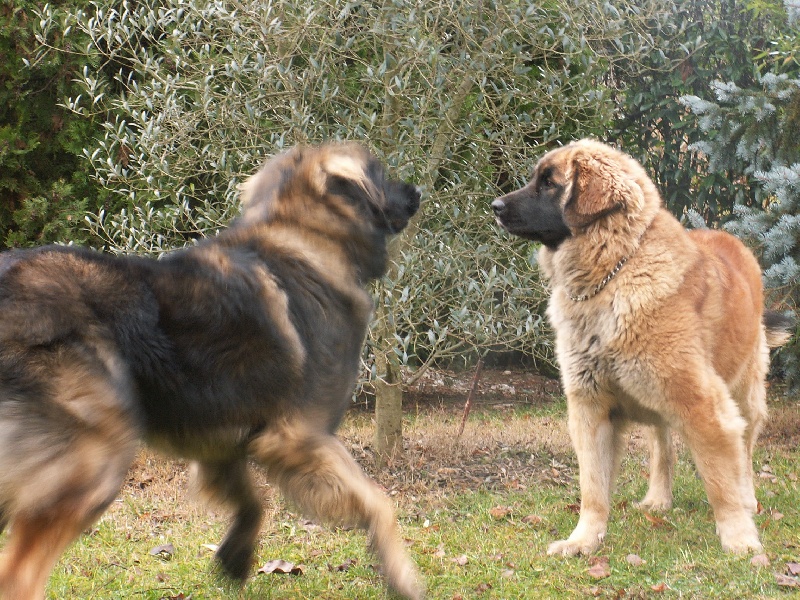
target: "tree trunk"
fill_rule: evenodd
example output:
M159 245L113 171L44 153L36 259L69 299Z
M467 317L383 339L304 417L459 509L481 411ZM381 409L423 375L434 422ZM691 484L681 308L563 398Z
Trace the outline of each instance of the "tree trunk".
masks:
M379 465L385 464L388 459L402 452L402 408L403 392L399 361L391 346L395 331L393 320L387 308L385 295L391 291L384 288L379 295L374 328L375 336L375 358L377 370L375 418L376 422L375 441L376 460ZM441 123L434 139L426 172L422 184L428 191L432 190L447 149L453 142L453 129L450 124L457 120L467 97L474 84L476 72L469 69L465 74ZM410 221L403 234L393 240L389 247L389 257L390 263L388 280L396 280L397 266L403 250L415 236L419 228L420 210ZM391 115L391 108L384 115L385 119Z
M376 326L378 330L376 337L380 341L382 348L375 353L378 376L375 382L376 401L375 410L375 421L376 425L374 442L378 467L384 466L388 460L402 452L402 405L403 393L399 362L395 354L388 346L388 341L393 333L392 322L383 303L380 304Z

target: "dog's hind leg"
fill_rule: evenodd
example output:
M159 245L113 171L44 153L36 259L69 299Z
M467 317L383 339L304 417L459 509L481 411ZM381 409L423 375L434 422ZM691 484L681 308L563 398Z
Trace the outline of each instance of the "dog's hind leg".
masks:
M49 574L66 547L97 519L117 495L138 447L140 428L133 401L128 395L130 387L125 370L109 359L107 363L96 360L98 354L77 345L44 351L28 363L26 375L32 379L46 372L48 383L37 388L35 397L26 386L15 387L5 377L0 392L0 502L9 525L9 532L0 560L0 597L4 600L43 599Z
M0 597L4 600L27 600L42 599L49 574L63 551L102 510L92 515L80 514L64 515L58 506L54 506L52 511L33 515L17 515L13 522L13 527L0 564Z
M647 433L649 445L649 480L647 493L643 499L638 503L638 507L647 510L667 510L672 507L673 493L673 482L675 459L675 451L670 429L665 425L655 425L647 427Z
M15 509L8 514L10 526L9 536L0 559L0 597L4 600L30 600L43 598L49 574L66 547L99 518L118 493L135 452L136 444L120 445L117 441L100 437L93 432L80 435L68 446L63 448L63 455L38 473L31 473L30 478L32 485L20 490Z
M746 426L743 437L745 446L745 467L741 482L742 498L746 508L752 513L756 513L758 509L758 503L755 495L753 463L753 454L758 437L766 421L768 412L766 397L767 393L765 382L768 365L769 351L763 336L760 347L756 350L757 354L741 377L737 385L732 386L731 395L736 402L742 415L746 422Z
M215 556L224 573L235 580L243 581L247 577L252 565L254 544L260 529L262 514L261 504L253 489L247 469L246 458L240 457L229 461L194 463L195 484L200 495L210 500L234 508L233 521Z
M388 500L364 474L355 461L335 436L306 430L302 425L287 424L270 430L254 440L250 447L252 455L265 467L270 478L275 481L283 493L307 515L335 524L359 526L368 532L371 548L380 559L388 585L405 598L418 599L424 597L424 590L414 565L408 556L399 538L394 512Z
M762 381L754 382L750 392L750 411L744 412L747 423L744 435L745 449L745 467L742 480L742 498L748 511L754 514L758 511L758 502L755 495L755 491L753 463L753 455L756 443L767 417L766 390Z
M712 380L706 390L699 391L686 403L690 408L685 414L682 422L684 435L706 489L709 501L713 509L717 527L723 549L734 552L760 551L762 547L747 499L739 492L748 472L745 462L747 455L744 438L747 424L723 383Z

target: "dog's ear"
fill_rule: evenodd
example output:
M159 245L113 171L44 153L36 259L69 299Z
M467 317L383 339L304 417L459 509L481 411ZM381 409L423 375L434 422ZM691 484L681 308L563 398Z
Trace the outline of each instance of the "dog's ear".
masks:
M564 219L571 228L584 228L616 212L641 209L644 202L644 194L642 189L626 171L622 163L622 157L613 156L608 153L594 152L590 149L578 149L574 154L572 160L573 182L570 196L564 208Z
M296 148L271 157L260 170L238 186L240 200L242 208L242 220L246 222L264 221L269 218L275 199L282 187L292 176L301 151Z
M369 171L369 166L372 162L369 152L361 145L351 142L332 143L322 148L322 159L319 163L319 169L314 178L321 194L328 193L335 190L343 190L348 188L352 190L359 189L370 197L375 198L379 196L380 185L374 179Z
M323 172L326 177L337 177L349 180L358 185L363 185L366 177L364 161L358 157L340 151L329 153L325 160L321 166Z

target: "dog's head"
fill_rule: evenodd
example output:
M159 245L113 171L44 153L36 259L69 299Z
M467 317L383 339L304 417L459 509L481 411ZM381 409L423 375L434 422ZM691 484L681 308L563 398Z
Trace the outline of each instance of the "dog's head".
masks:
M257 173L240 186L243 209L241 220L246 223L301 219L305 221L320 215L332 229L370 228L383 234L395 234L401 231L419 208L421 193L415 185L387 177L383 164L365 148L355 143L331 143L315 147L296 147L269 160Z
M555 250L566 238L579 234L594 225L602 226L614 218L633 218L640 214L649 202L659 204L658 193L638 162L610 146L588 139L575 142L545 154L535 166L532 180L524 187L493 201L492 206L497 222L509 232L524 238L540 242Z
M240 186L243 208L237 227L268 225L280 228L284 239L288 236L307 247L333 243L345 250L363 280L380 277L384 274L387 262L386 238L403 230L420 206L420 190L414 185L388 177L382 163L362 146L354 143L330 143L314 147L297 147L269 160L260 171Z

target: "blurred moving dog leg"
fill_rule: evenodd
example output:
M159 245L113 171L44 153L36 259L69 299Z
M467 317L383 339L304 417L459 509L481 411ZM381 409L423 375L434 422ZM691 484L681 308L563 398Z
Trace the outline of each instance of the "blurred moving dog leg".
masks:
M220 566L227 575L239 581L245 580L252 566L254 547L260 528L262 516L261 503L253 488L247 468L246 458L242 457L228 461L195 463L195 484L198 488L198 493L210 500L234 508L233 521L223 541L215 554Z
M253 456L267 469L267 473L290 501L295 503L305 514L334 524L359 526L368 532L371 548L380 560L389 586L405 598L418 599L425 595L414 564L408 556L400 540L393 510L388 500L380 491L376 484L369 480L338 439L333 435L308 431L304 427L290 424L272 430L255 439L250 446Z
M33 351L15 363L18 379L4 379L0 397L0 503L10 529L0 560L0 599L5 600L38 600L43 598L48 577L64 549L100 517L119 492L138 447L140 425L131 408L127 371L99 347L73 341L39 351ZM45 372L49 383L42 386L39 378Z
M49 481L43 481L42 477L32 474L31 479L39 485L42 493L37 497L34 485L25 490L26 503L9 515L10 530L0 561L0 599L5 600L38 600L44 598L45 587L51 571L66 547L97 520L116 496L123 483L137 447L136 442L120 442L97 432L83 431L61 454L62 458L47 468Z

